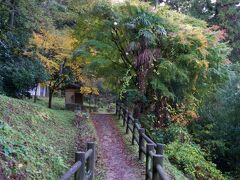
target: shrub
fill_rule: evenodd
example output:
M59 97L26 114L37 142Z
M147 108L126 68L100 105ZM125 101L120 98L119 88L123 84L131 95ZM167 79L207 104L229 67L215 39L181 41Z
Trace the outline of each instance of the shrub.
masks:
M174 141L166 146L166 152L171 163L172 162L173 163L181 170L191 179L200 179L204 180L215 179L221 180L219 179L225 179L219 170L216 169L216 165L212 163L207 161L204 157L205 153L196 145L191 143L182 143L178 141Z
M149 114L142 117L141 121L146 129L153 139L157 142L166 144L166 154L171 163L173 164L187 176L191 179L224 179L224 178L220 171L216 169L216 165L206 159L207 154L201 150L199 146L195 144L191 143L191 136L188 132L187 128L177 123L170 123L167 129L158 129L150 128L153 121Z
M143 103L146 102L147 99L146 99L145 95L138 90L136 89L131 89L127 90L127 91L125 95L125 98L128 103L134 103L132 104L136 103L141 102Z
M164 141L167 143L175 141L179 141L183 143L189 142L191 137L190 138L190 134L188 132L186 127L180 125L175 123L171 123L168 128L167 128L165 132L165 136Z

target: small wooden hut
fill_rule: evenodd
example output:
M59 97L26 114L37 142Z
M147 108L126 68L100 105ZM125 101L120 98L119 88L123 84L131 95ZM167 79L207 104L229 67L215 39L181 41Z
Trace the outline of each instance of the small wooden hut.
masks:
M73 110L74 110L79 107L83 107L83 94L80 93L80 91L81 85L79 84L70 84L65 87L65 105L66 109Z

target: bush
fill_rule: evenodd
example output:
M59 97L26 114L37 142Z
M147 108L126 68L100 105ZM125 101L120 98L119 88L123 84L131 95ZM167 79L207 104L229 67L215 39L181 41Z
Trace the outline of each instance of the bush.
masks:
M166 152L171 163L172 162L173 163L181 170L191 179L200 179L204 180L215 179L221 180L219 179L225 179L219 170L217 170L215 164L212 163L207 161L204 157L205 154L201 150L197 145L189 143L182 143L178 141L174 141L174 142L167 145L166 148Z
M39 82L44 82L42 81L47 80L47 74L42 64L38 60L22 58L18 58L14 61L2 62L0 58L0 62L0 91L8 96L17 97L19 97L23 95L28 91L36 86Z
M191 143L192 138L188 131L186 127L180 124L176 123L170 123L166 129L160 129L152 128L153 119L150 113L146 115L142 116L141 121L142 125L147 129L147 131L156 142L162 143L166 143L166 154L171 163L173 164L187 176L191 179L224 179L224 178L220 171L216 169L216 165L206 159L207 155L206 153L202 151L198 145Z
M139 91L140 90L134 89L131 89L127 90L127 91L125 95L125 99L128 103L132 103L132 104L140 102L145 103L147 100L144 94Z
M191 137L186 127L182 126L181 124L175 123L169 123L168 128L164 129L160 129L154 128L153 123L154 125L155 118L154 114L148 113L149 114L142 115L140 119L141 125L145 128L147 133L151 135L151 136L156 142L168 144L169 143L177 140L183 143L186 142L190 142Z
M190 140L191 138L189 133L188 132L186 127L179 125L181 124L171 123L167 129L166 128L165 134L165 138L164 138L166 143L177 141L184 143L190 142Z

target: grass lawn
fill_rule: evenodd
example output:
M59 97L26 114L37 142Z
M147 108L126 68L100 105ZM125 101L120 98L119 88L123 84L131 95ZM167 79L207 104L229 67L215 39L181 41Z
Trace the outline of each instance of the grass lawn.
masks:
M64 98L54 97L53 96L52 103L52 109L57 110L65 110L65 102ZM38 98L36 102L36 104L38 104L45 107L48 107L48 97L40 97L42 98ZM32 103L33 103L33 99L25 99L25 101Z

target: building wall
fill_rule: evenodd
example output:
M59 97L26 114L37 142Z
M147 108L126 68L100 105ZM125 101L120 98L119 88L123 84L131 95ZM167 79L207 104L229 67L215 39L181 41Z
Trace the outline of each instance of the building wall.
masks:
M37 93L36 94L38 97L48 97L49 91L49 90L48 86L40 84L38 84L37 89ZM35 94L35 90L36 90L35 88L29 91L32 96L34 96Z
M77 105L76 106L75 99L75 91L77 90L73 89L66 89L65 92L65 105L66 109L74 111L75 110Z
M73 89L69 89L65 90L65 104L75 104L75 90Z

